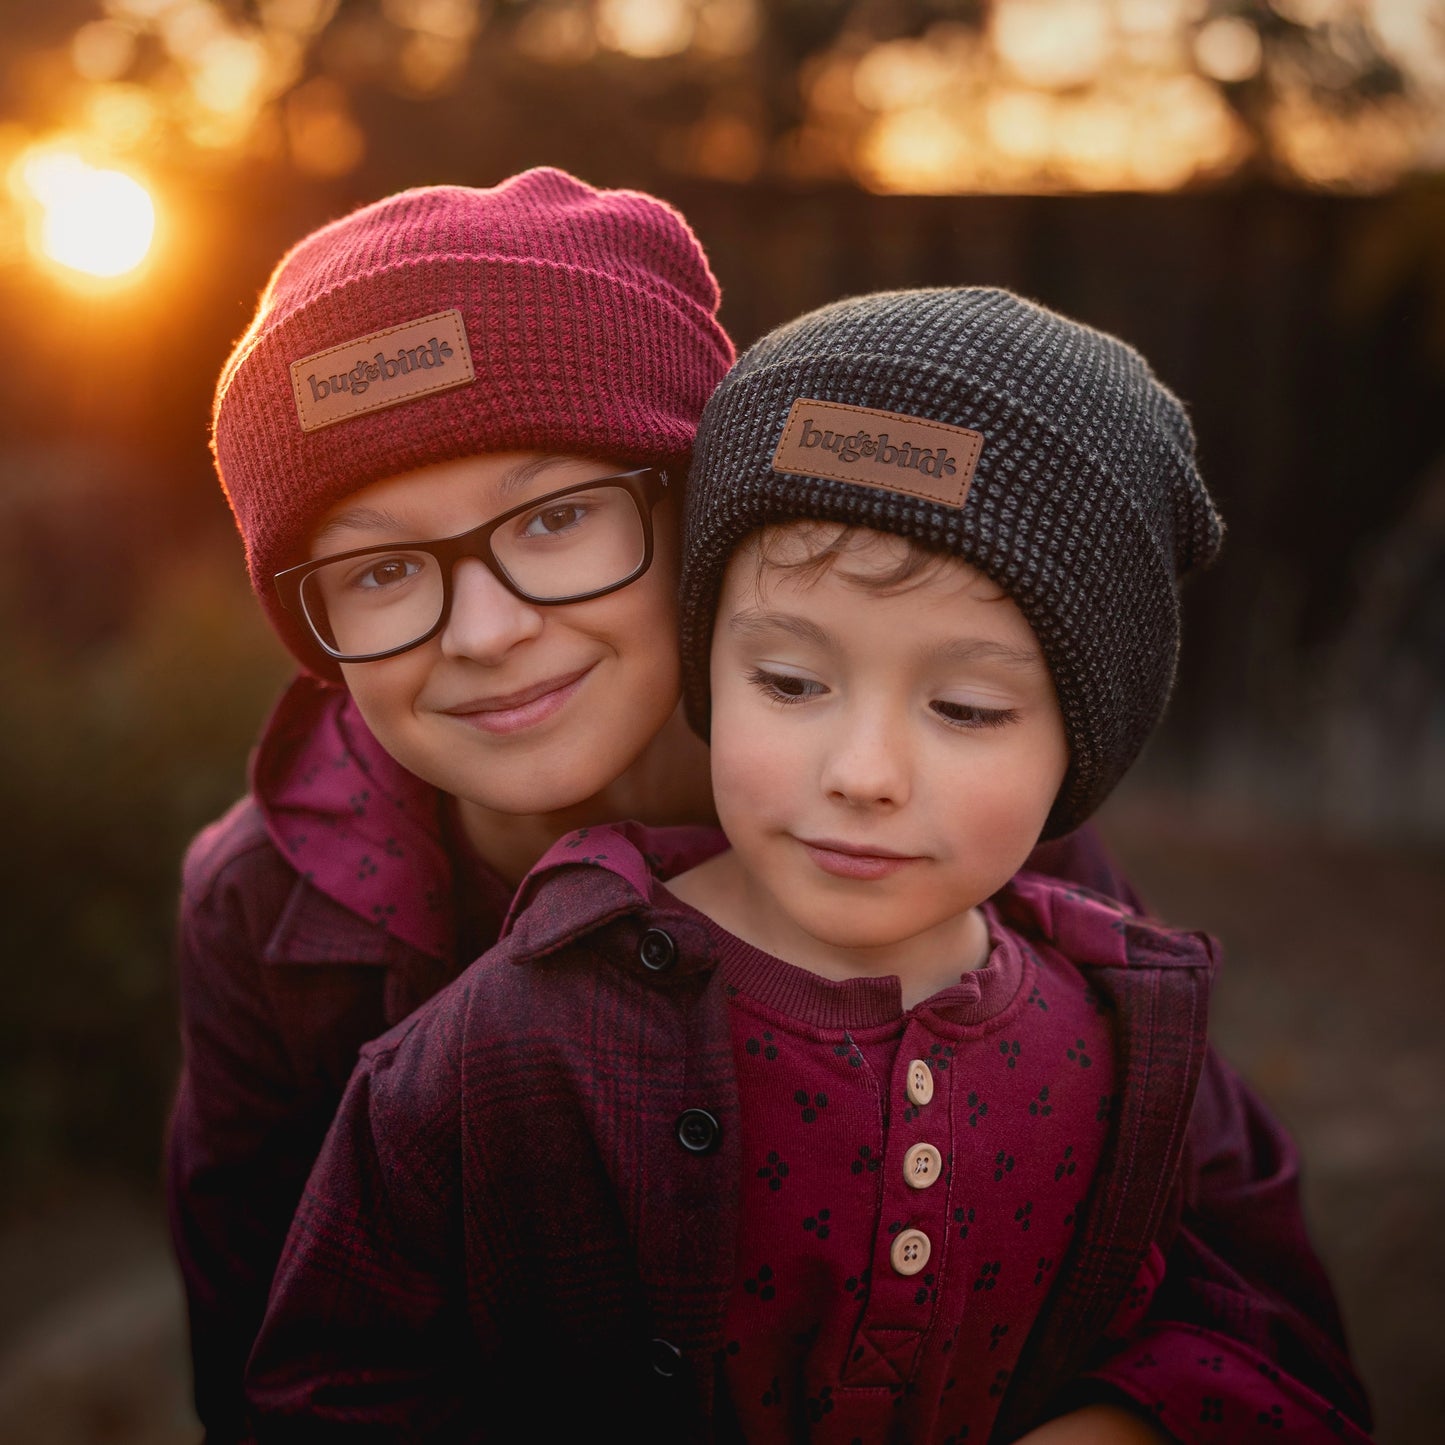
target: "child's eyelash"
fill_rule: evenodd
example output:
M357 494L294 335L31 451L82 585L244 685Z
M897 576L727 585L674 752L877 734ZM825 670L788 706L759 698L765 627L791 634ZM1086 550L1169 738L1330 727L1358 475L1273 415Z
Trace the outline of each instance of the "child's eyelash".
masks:
M804 702L822 690L821 685L809 679L755 668L748 673L748 681L771 699L782 704L790 705Z
M1011 708L993 709L967 704L938 701L932 704L933 711L945 721L955 726L974 729L1003 727L1017 721L1019 716L1018 710Z
M770 699L782 705L793 705L805 702L825 691L823 685L809 678L754 668L748 672L748 681ZM1019 713L1013 708L992 709L969 704L936 701L931 705L936 714L948 724L963 729L980 729L1004 727L1018 720Z

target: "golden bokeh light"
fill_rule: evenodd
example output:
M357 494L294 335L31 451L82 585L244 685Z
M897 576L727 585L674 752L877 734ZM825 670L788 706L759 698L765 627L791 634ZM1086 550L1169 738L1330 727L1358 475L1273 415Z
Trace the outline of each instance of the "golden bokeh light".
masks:
M161 120L159 109L152 94L143 86L125 83L111 83L92 87L81 111L90 134L105 138L107 151L119 155L136 152L150 142L160 130Z
M1232 16L1222 16L1209 21L1199 29L1194 42L1195 57L1200 68L1206 75L1225 83L1241 82L1257 74L1263 60L1263 48L1258 31L1244 19Z
M101 82L113 80L122 75L133 61L136 47L136 32L127 25L111 20L98 20L82 26L72 38L71 55L77 73L86 80Z
M293 161L302 172L322 177L343 175L354 169L365 153L365 138L349 112L345 91L337 82L325 77L316 77L300 87L287 98L285 109L286 132Z
M1007 18L987 35L948 25L935 26L918 39L883 42L849 56L840 48L809 71L806 91L815 133L827 125L837 132L852 126L854 141L849 170L873 191L940 194L1124 190L1165 191L1226 174L1249 156L1249 136L1217 86L1182 66L1178 35L1165 65L1156 34L1136 24L1129 34L1145 43L1146 60L1109 54L1085 80L1080 56L1095 55L1096 34L1084 28L1071 32L1080 41L1068 68L1069 84L1040 83L1064 78L1063 50L1008 48ZM1015 0L1016 11L1001 8L998 14L1083 15L1071 0Z
M288 33L296 35L310 35L318 32L334 17L340 0L260 0L258 10L265 28L271 33Z
M596 28L599 40L608 48L641 59L654 59L677 54L687 49L693 38L695 23L694 6L687 0L597 0Z
M377 86L414 102L450 94L517 61L563 69L628 60L658 66L657 84L626 68L620 86L696 88L698 104L658 130L653 161L684 172L728 180L852 181L879 192L967 193L1167 190L1216 183L1249 167L1287 182L1338 190L1379 190L1413 171L1445 168L1445 32L1438 0L1279 0L1235 6L1215 0L982 0L955 18L899 27L876 0L853 0L827 38L802 51L767 0L369 0L366 5L320 0L100 0L63 49L32 58L26 83L31 94L71 96L64 120L93 163L122 166L169 143L203 152L204 164L289 158L305 174L338 178L364 163L366 94Z
M1275 9L1293 24L1319 27L1307 39L1295 33L1283 49L1269 27L1194 0L993 0L984 24L937 23L916 37L870 39L860 31L846 32L808 62L799 80L806 113L789 146L779 152L783 169L801 180L827 174L830 149L843 157L834 171L879 192L951 194L1128 190L1158 192L1220 182L1253 163L1293 181L1328 189L1374 191L1445 158L1445 27L1431 21L1431 0L1280 0ZM1371 92L1360 77L1367 65L1401 67L1401 89Z
M147 22L154 20L175 6L177 0L104 0L103 7L110 15L126 19Z
M1369 23L1394 55L1408 59L1409 72L1419 81L1432 86L1445 85L1445 18L1437 0L1369 0Z
M461 42L469 41L476 33L484 18L483 9L473 0L382 0L382 13L394 24L401 28L436 37Z
M864 54L853 71L853 91L859 104L871 111L887 111L895 108L899 97L907 97L910 109L929 103L941 92L957 82L958 76L953 59L934 36L933 44L920 40L896 40L879 43Z
M760 31L760 17L757 8L758 0L704 0L696 15L693 50L709 59L729 59L747 55L757 43Z
M1053 97L1040 92L1021 89L1000 89L986 102L985 127L988 140L996 151L1027 169L1034 169L1046 162L1054 148L1054 134L1057 124L1057 103Z
M455 87L461 80L468 56L466 45L449 37L428 33L414 33L404 42L399 55L399 75L405 92L419 98L439 94Z
M765 160L765 148L759 127L743 115L720 110L705 117L691 132L685 160L688 169L699 175L740 183L754 180Z
M1408 165L1416 140L1407 124L1382 109L1360 116L1346 117L1308 105L1301 96L1287 94L1276 104L1271 119L1274 143L1293 172L1312 184L1327 187L1358 186L1371 181L1383 186Z
M570 0L570 2L529 7L518 22L514 34L514 42L519 52L529 59L555 65L581 65L592 59L597 49L595 30L585 0Z
M209 47L226 36L228 28L224 15L206 0L179 0L176 4L163 10L156 18L156 28L168 51L176 58L184 62L202 63Z
M29 152L17 163L18 182L39 215L33 243L49 261L92 278L114 279L135 271L150 253L156 226L155 206L148 191L137 179L122 171L91 166L73 151L48 149Z
M1049 89L1062 89L1083 84L1097 76L1112 46L1112 29L1109 8L1089 0L995 0L990 27L995 52L1016 78L1027 85Z
M1341 20L1353 9L1358 9L1358 0L1271 0L1271 7L1284 18L1296 24L1307 27L1313 27ZM1389 0L1389 2L1398 4L1401 0Z
M206 109L220 115L236 115L252 111L266 78L266 53L257 41L222 33L211 38L194 54L195 67L192 84L197 101Z
M863 179L875 189L908 193L945 193L954 189L960 176L976 172L977 154L968 144L968 137L933 110L924 108L907 108L894 111L878 120L863 138L858 157Z

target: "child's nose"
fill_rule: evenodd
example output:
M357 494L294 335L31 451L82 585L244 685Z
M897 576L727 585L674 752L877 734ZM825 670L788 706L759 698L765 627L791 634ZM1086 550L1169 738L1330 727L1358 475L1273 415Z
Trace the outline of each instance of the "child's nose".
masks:
M500 662L514 646L538 635L545 624L541 609L512 594L477 558L463 558L454 567L450 614L440 636L441 651L449 657L492 663Z
M902 806L911 796L911 780L907 746L903 728L880 712L857 710L843 716L823 762L821 783L828 796L855 807Z

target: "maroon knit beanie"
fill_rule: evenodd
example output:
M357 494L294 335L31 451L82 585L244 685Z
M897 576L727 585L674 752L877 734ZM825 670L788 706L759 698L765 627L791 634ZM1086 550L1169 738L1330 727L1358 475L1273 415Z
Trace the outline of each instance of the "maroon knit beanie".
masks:
M642 192L596 189L556 169L535 169L486 190L442 185L402 192L313 232L282 258L261 298L256 316L222 371L215 398L212 444L220 477L246 546L251 581L275 629L308 670L333 679L339 675L277 599L271 579L278 570L306 559L307 540L323 514L344 497L377 480L431 464L485 452L531 450L595 457L629 466L686 462L703 404L734 358L734 348L716 318L720 295L700 244L679 213Z

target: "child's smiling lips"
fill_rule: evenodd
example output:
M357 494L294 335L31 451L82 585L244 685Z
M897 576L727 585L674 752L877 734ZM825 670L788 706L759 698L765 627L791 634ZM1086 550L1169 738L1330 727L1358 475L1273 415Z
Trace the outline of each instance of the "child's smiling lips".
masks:
M522 730L548 719L568 702L595 665L589 664L581 669L551 678L511 693L469 700L439 710L445 715L452 716L484 731L501 734Z
M907 854L873 845L861 845L834 839L813 839L798 837L798 841L816 866L835 877L862 880L877 880L897 872L912 862L921 861L919 855Z

